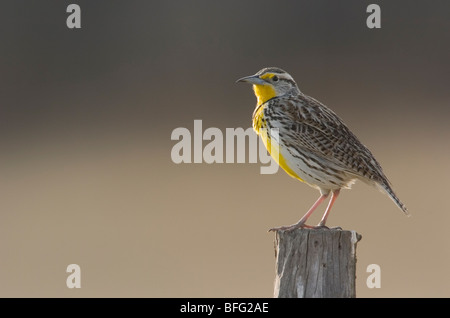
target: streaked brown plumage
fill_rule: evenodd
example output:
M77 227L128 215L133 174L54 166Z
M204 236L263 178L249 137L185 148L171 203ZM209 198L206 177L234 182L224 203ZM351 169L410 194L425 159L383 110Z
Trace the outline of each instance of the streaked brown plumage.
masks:
M323 227L333 204L339 194L340 188L349 188L354 181L361 180L368 184L376 186L386 192L402 211L408 214L405 205L398 199L380 165L368 148L364 146L337 115L325 105L313 98L302 93L292 77L284 71L278 68L264 68L254 75L243 78L237 81L252 83L258 102L253 115L253 126L255 130L262 138L269 152L271 151L270 145L275 142L279 148L275 159L288 174L321 191L321 196L311 208L299 222L290 226L276 228L272 230L290 230L295 228L307 226L306 221L318 205L332 193L332 198L318 227ZM274 128L278 129L278 136L272 136L269 131Z

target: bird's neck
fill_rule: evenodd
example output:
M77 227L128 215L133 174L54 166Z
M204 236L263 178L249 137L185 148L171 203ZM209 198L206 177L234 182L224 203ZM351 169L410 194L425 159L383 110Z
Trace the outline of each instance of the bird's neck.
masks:
M257 98L257 105L261 105L271 99L277 96L274 88L270 85L253 85L253 89L255 94Z

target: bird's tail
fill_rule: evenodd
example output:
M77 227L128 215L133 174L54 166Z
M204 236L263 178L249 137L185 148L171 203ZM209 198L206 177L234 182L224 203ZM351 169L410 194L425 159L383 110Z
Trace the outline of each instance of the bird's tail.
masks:
M388 183L376 183L376 185L382 192L386 192L388 195L404 213L408 216L410 216L410 213L409 213L407 208L406 207L400 200L396 195L391 187Z

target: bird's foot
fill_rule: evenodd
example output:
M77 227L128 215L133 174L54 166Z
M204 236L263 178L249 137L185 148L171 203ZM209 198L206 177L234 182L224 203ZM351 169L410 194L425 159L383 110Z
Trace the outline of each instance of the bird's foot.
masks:
M291 231L295 229L302 228L315 229L338 230L342 230L342 228L340 227L336 227L330 228L324 225L311 226L306 224L297 224L299 223L287 226L285 226L277 227L269 229L268 232L285 231Z
M301 224L297 223L292 225L286 226L277 227L269 229L268 232L285 231L291 231L295 229L302 228L314 228L314 226L312 226L305 224Z
M317 226L313 227L315 229L320 229L335 230L341 230L342 232L342 228L338 226L339 227L333 227L331 228L322 224L319 223Z

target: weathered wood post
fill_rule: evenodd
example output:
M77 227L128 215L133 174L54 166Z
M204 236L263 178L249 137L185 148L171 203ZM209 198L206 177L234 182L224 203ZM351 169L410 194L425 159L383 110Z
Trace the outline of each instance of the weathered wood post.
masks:
M338 229L298 229L290 231L277 231L275 239L276 271L274 297L285 298L334 298L339 297L343 298L356 297L355 285L356 275L356 244L362 237L354 231L346 231Z

